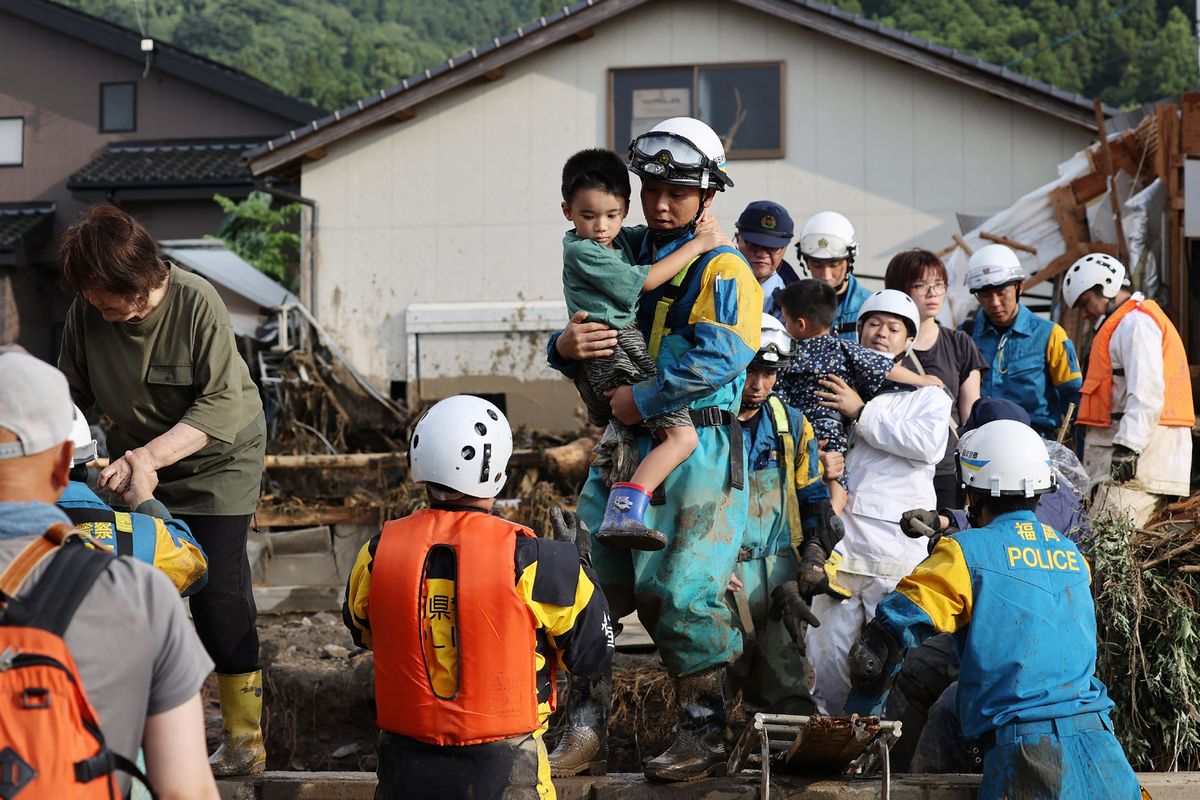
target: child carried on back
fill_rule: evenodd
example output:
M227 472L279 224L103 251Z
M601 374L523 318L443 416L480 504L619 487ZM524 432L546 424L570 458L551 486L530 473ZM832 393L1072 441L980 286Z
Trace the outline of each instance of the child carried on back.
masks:
M591 148L575 154L564 165L562 177L562 211L574 227L563 238L563 288L569 316L585 310L588 322L602 322L619 331L612 355L581 361L574 378L591 424L621 426L612 416L607 393L620 386L634 384L656 375L655 361L635 320L640 293L660 287L701 254L729 242L714 221L702 218L692 239L653 265L638 265L637 256L647 232L646 226L621 227L629 209L631 190L626 165L613 151ZM612 485L603 523L596 539L610 547L656 550L666 545L665 535L644 525L644 515L652 494L676 466L686 460L696 447L697 435L687 408L641 422L658 442L637 467L630 480Z
M841 338L830 331L836 315L838 302L836 291L825 282L806 278L777 291L774 297L783 314L785 326L794 339L790 364L780 375L775 391L788 404L800 409L811 423L818 439L825 442L822 449L843 453L847 451L846 419L836 410L822 405L817 392L823 390L819 382L832 375L843 381L866 399L876 394L887 381L915 386L942 385L935 376L922 376L896 363L896 358ZM839 514L846 501L845 476L830 482L831 502Z

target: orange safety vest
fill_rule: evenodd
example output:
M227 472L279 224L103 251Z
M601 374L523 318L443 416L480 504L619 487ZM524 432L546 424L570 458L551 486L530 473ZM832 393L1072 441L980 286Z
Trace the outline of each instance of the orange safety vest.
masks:
M1079 425L1107 427L1112 423L1112 402L1113 370L1109 349L1110 340L1119 322L1130 312L1138 309L1152 318L1162 333L1162 346L1164 381L1164 402L1158 425L1169 427L1192 427L1195 423L1191 378L1186 353L1178 332L1155 300L1131 300L1123 304L1107 317L1093 339L1087 375L1082 387L1081 404L1077 419Z
M514 553L517 536L535 535L526 528L482 512L425 509L385 524L374 556L368 613L373 639L378 728L436 745L471 745L530 733L540 726L536 698L535 619L516 589ZM437 613L452 613L458 651L457 692L448 698L434 692L428 664L435 660L425 621L435 607L426 590L426 570L432 550L439 546L452 547L455 567L453 600L437 602Z

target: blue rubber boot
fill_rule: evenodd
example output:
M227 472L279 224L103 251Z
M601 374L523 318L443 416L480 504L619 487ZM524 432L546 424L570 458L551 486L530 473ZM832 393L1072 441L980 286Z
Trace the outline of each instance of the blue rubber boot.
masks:
M623 550L633 549L647 551L663 550L667 540L663 533L647 527L643 521L652 495L642 487L631 483L614 483L610 492L602 524L596 535L597 542L614 549Z

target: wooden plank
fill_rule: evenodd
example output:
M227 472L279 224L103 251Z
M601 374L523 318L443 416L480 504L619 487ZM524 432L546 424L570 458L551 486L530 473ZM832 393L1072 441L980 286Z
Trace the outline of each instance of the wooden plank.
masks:
M1070 185L1075 201L1080 204L1085 204L1102 195L1107 190L1107 180L1103 172L1098 171L1086 174L1072 181Z
M1068 184L1054 189L1050 195L1051 204L1062 235L1068 250L1077 244L1089 240L1086 222L1086 209L1076 202L1073 190Z
M1200 155L1200 93L1190 92L1182 95L1180 105L1182 113L1181 124L1181 153L1193 155Z
M1051 261L1047 266L1040 270L1023 284L1022 290L1026 291L1064 272L1079 258L1091 253L1105 253L1116 256L1117 246L1113 244L1085 242L1079 242Z
M392 453L374 453L315 455L308 454L296 455L267 455L264 459L264 469L357 469L380 466L403 465L407 463L407 452L394 452ZM543 464L542 451L535 449L519 449L514 451L508 463L518 466L539 466ZM110 459L100 458L89 463L100 469L109 465Z
M379 524L382 509L368 506L319 506L290 509L282 506L262 506L254 513L254 522L259 527L306 527L322 525L353 524L368 525Z
M1102 101L1097 96L1094 100L1094 111L1096 119L1098 133L1104 158L1106 183L1109 190L1109 195L1111 210L1114 218L1117 240L1117 258L1127 264L1128 247L1124 232L1120 198L1118 196L1116 180L1112 180L1115 174L1113 165L1112 150L1106 131Z
M940 259L941 259L948 255L955 250L959 246L956 241L948 246L943 248L934 254Z
M1036 255L1038 251L1035 247L1021 243L1006 237L990 233L982 230L979 235L985 240L1004 245L1012 249L1021 251Z
M961 248L968 257L972 256L974 252L972 248L968 245L961 235L956 233L956 234L951 235L957 246Z

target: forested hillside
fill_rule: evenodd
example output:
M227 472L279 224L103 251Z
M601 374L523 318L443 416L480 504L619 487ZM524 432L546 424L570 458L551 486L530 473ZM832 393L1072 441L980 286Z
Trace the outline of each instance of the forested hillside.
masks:
M149 34L242 70L284 91L335 109L546 13L570 0L61 0L66 3L135 29L141 24ZM1176 0L834 0L843 8L1085 95L1099 95L1113 106L1131 106L1199 86L1193 3Z

